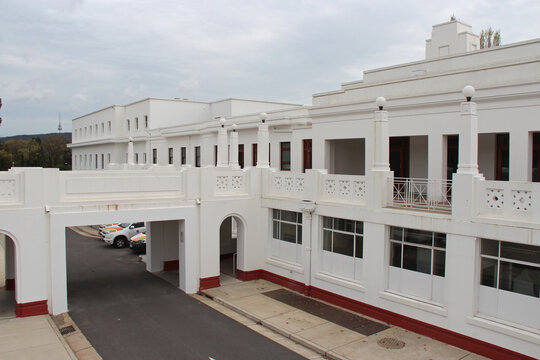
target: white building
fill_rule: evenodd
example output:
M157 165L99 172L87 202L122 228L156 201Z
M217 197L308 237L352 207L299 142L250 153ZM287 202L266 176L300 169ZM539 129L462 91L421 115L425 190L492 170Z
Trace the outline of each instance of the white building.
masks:
M45 169L14 169L0 175L0 229L15 245L8 255L8 274L13 274L19 315L67 311L65 267L65 227L114 221L146 221L149 236L147 270L154 272L179 265L179 287L187 293L220 285L220 257L233 252L237 258L236 275L241 280L264 278L308 294L496 359L539 358L540 350L540 39L479 50L478 38L468 25L454 21L434 26L431 39L426 42L426 60L366 71L363 80L343 84L339 90L314 95L312 107L231 99L213 103L150 99L123 106L114 106L73 120L73 172ZM231 219L235 219L237 237L232 236Z

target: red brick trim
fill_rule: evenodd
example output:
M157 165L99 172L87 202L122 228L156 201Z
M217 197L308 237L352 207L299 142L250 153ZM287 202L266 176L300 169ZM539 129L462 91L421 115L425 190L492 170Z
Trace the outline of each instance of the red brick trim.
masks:
M164 261L163 264L163 271L169 271L179 269L179 260L170 260L168 261Z
M262 270L244 271L237 269L237 273L236 277L240 280L245 281L256 280L262 278L262 273L261 275Z
M5 289L8 290L15 290L15 279L6 279L5 282Z
M496 345L442 328L402 315L355 300L321 289L303 284L297 281L263 270L253 270L255 271L243 272L249 274L249 280L254 280L260 278L270 281L288 288L333 304L415 332L432 338L496 360L535 360L533 358ZM243 280L239 275L239 279Z
M275 283L282 286L286 287L292 290L304 293L306 287L303 283L269 272L265 270L261 270L261 278Z
M16 317L26 317L31 316L48 314L48 309L47 300L40 301L36 301L27 303L16 303Z
M199 291L217 287L221 286L220 285L220 281L219 276L213 276L215 277L200 278L200 286Z

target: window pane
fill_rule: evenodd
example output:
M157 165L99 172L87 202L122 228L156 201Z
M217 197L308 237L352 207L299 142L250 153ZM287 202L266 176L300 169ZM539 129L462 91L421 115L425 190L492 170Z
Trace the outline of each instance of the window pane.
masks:
M359 234L363 234L363 222L359 221L356 221L356 233Z
M354 243L353 242L354 238L353 235L346 234L334 232L333 243L333 252L353 257L353 247Z
M281 210L281 220L296 223L297 221L297 213L295 212L283 210Z
M353 220L349 220L336 218L334 220L334 229L354 233L354 226L355 222Z
M297 220L298 218L297 222L300 224L302 224L303 214L301 213L297 213Z
M505 290L536 297L539 298L540 276L540 268L531 266L512 263L501 261L500 266L500 277L499 288Z
M273 219L279 219L279 210L274 209L273 212Z
M493 259L485 258L481 258L481 285L497 288L497 260Z
M393 243L392 241L391 245L390 264L390 266L401 268L401 244L399 243Z
M393 227L391 227L390 230L390 239L395 240L401 241L402 240L402 236L403 228Z
M303 226L299 225L297 227L297 244L302 244L302 227Z
M323 233L323 250L328 251L332 251L332 244L331 242L332 238L332 234L330 231L326 230L324 230Z
M501 242L501 258L505 258L528 262L536 263L540 264L540 247L536 246L520 244L513 243L507 242Z
M433 275L435 275L443 277L445 276L445 251L434 250L434 258L433 271Z
M285 223L281 223L281 234L280 239L284 241L295 243L296 243L296 225Z
M279 239L279 222L275 221L273 221L273 238L275 239Z
M363 258L363 237L361 236L356 236L355 239L355 257L359 258Z
M494 256L498 256L498 249L499 241L490 240L486 239L482 239L481 242L481 254Z
M323 227L329 229L333 228L332 227L332 218L330 217L323 217Z
M434 233L434 246L437 247L442 248L446 248L446 234L440 233Z
M403 268L414 271L423 272L421 273L431 274L431 251L432 250L428 249L405 245L403 251Z
M412 229L404 229L405 233L404 241L412 243L426 245L431 246L432 244L432 235L433 233L425 231L418 230Z

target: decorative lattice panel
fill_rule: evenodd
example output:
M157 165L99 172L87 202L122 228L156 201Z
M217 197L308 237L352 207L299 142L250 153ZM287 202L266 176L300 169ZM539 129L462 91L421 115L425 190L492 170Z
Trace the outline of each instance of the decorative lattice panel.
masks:
M532 205L532 192L530 191L516 190L512 190L512 201L513 209L519 211L529 211Z
M494 209L502 209L504 205L504 190L502 189L497 189L490 188L486 189L486 202L487 208Z

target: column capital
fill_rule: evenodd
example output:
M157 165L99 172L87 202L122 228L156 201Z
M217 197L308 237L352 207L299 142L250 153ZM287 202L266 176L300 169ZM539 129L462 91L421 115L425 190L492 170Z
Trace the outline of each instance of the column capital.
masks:
M477 115L477 105L476 103L471 101L472 102L462 102L461 105L461 115Z

